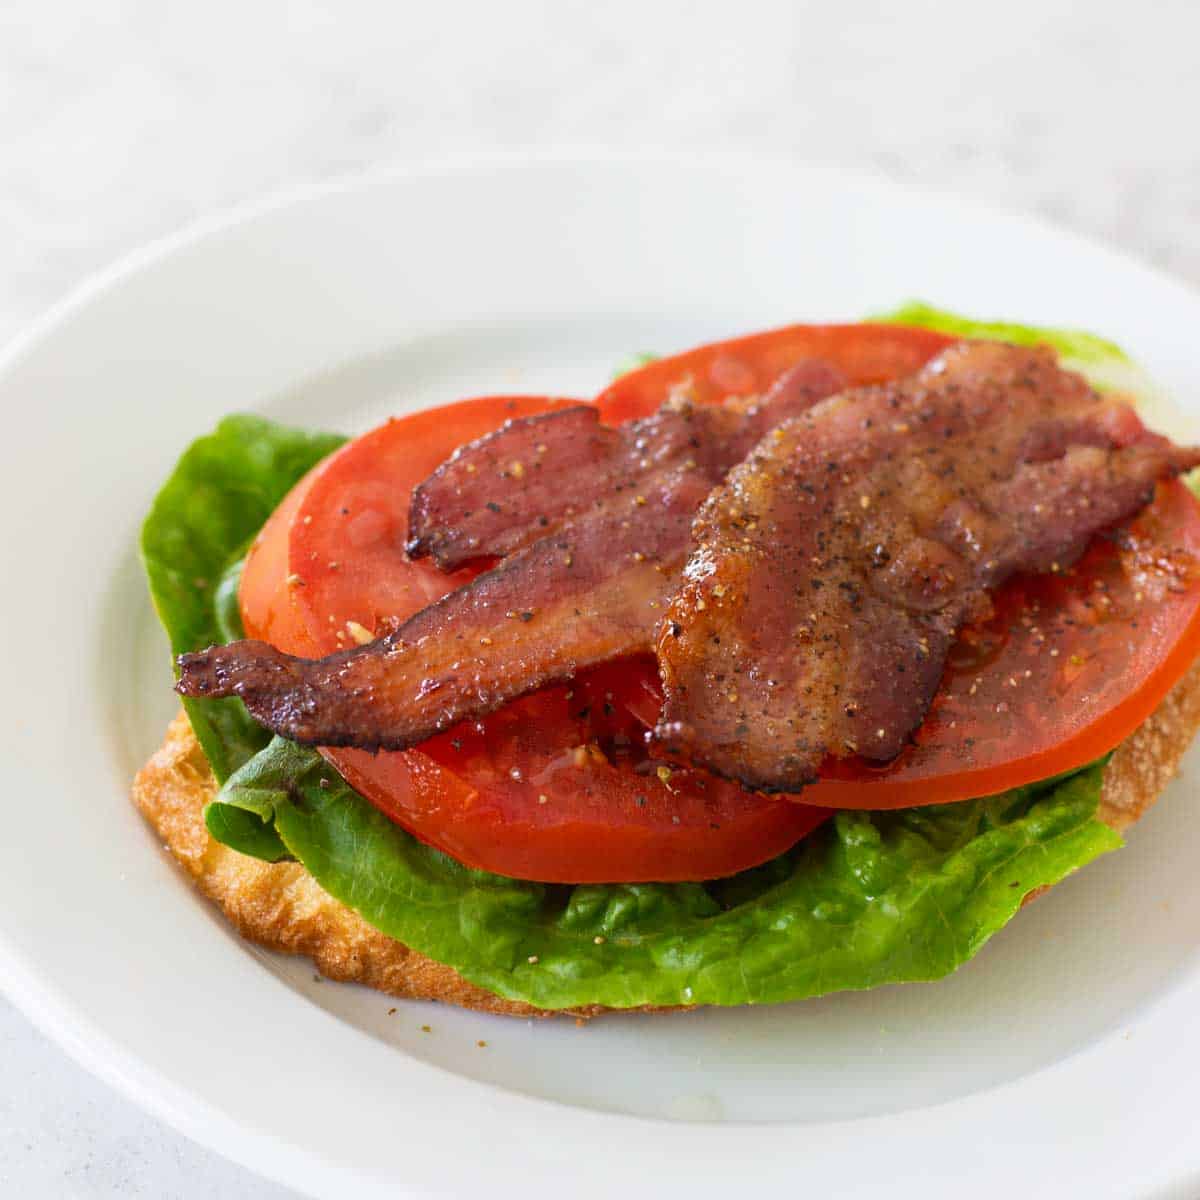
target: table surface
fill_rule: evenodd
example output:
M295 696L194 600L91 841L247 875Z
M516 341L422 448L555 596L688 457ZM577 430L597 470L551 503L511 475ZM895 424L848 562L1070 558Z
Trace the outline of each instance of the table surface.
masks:
M635 3L442 3L422 7L316 0L163 5L152 0L9 0L0 10L0 343L84 278L143 242L256 196L377 166L484 149L580 145L760 150L859 168L1036 213L1137 254L1200 284L1200 142L1190 128L1200 100L1194 48L1200 38L1200 5L1155 0L1141 28L1129 28L1131 9L1115 0L1010 0L1004 5L867 2ZM279 1197L292 1195L182 1138L93 1079L0 998L0 1194L36 1197Z

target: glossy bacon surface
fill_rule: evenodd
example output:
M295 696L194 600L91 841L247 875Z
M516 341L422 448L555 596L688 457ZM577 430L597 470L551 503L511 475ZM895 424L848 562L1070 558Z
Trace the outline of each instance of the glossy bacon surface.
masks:
M530 691L574 676L581 668L652 649L656 627L691 548L691 525L697 509L712 488L770 426L828 396L842 384L838 373L818 363L802 363L785 373L759 403L741 407L701 407L674 401L650 418L607 429L586 406L514 422L461 450L414 494L414 545L447 566L483 555L507 555L502 562L376 641L316 661L291 657L262 642L240 642L181 657L178 691L193 697L240 696L259 722L291 740L308 744L396 750L407 748L467 718L480 717Z
M1080 376L1059 369L1052 352L990 343L963 343L943 353L916 375L895 383L843 392L771 431L701 508L694 530L696 545L656 643L666 700L657 735L663 752L761 790L795 792L814 780L825 756L857 755L883 763L896 755L922 720L938 687L949 646L962 624L988 611L987 593L1017 571L1057 571L1074 561L1093 535L1137 511L1151 499L1156 481L1200 463L1200 456L1147 433L1129 408L1096 395Z
M839 390L845 382L836 369L809 359L785 372L760 401L747 405L696 406L681 396L668 402L653 415L612 427L600 424L598 410L586 405L507 422L501 429L461 448L413 492L410 511L408 552L414 557L431 556L441 568L449 570L477 557L508 555L589 511L636 496L663 475L684 467L715 483L773 426Z
M263 642L245 641L181 657L179 691L192 697L239 695L255 718L278 734L303 744L403 750L467 718L481 716L542 685L571 678L580 668L651 649L654 631L688 552L690 523L709 486L691 473L681 473L644 503L597 513L529 546L375 641L315 661L289 656Z

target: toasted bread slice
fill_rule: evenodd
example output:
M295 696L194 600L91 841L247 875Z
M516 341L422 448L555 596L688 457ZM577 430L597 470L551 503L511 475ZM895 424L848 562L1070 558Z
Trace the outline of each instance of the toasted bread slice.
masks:
M183 712L170 724L164 744L137 774L132 799L203 894L219 905L240 934L266 948L310 957L320 972L331 979L361 983L398 997L439 1001L488 1012L525 1017L565 1014L583 1018L606 1011L600 1006L566 1010L544 1010L494 995L462 978L455 970L420 954L374 929L354 912L322 890L302 866L296 863L269 864L240 854L209 837L202 811L216 791L215 779ZM1200 662L1175 687L1146 722L1118 748L1107 766L1098 817L1115 829L1122 830L1141 818L1174 775L1182 756L1200 725Z

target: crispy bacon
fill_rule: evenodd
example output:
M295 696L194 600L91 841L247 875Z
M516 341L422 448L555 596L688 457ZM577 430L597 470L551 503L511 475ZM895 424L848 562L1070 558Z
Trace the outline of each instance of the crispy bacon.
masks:
M681 472L645 504L599 512L525 548L376 641L316 661L292 657L262 642L246 641L181 657L179 689L186 696L240 696L257 720L279 734L299 743L395 750L407 748L465 719L485 715L527 692L574 675L582 667L651 649L655 626L671 594L688 551L690 524L710 485L692 472ZM640 548L614 554L615 546Z
M655 629L691 548L690 529L697 508L712 488L774 422L801 411L841 386L841 376L821 363L803 363L784 374L758 405L700 408L678 399L648 419L612 429L599 425L594 410L582 407L509 423L498 432L462 449L414 494L414 547L447 567L480 555L508 554L501 564L413 617L398 629L369 644L317 660L293 658L262 642L241 642L181 657L178 690L188 696L240 696L260 723L299 743L395 750L407 748L467 718L486 715L519 696L600 662L652 649Z
M767 429L844 387L844 378L832 366L808 359L782 374L763 399L751 405L696 407L680 394L652 416L613 427L601 425L597 408L586 405L507 422L501 429L461 448L414 491L410 509L408 552L414 557L432 556L439 567L449 571L476 557L509 555L595 507L630 498L645 490L649 482L688 464L714 483L755 444Z
M656 735L663 752L761 790L795 792L814 779L825 756L857 754L879 763L894 757L923 718L939 684L948 648L961 624L988 611L987 593L1016 571L1055 571L1070 565L1094 535L1147 504L1158 480L1200 463L1200 455L1147 433L1130 409L1093 393L1080 376L1059 369L1051 352L987 343L962 343L905 381L841 393L773 430L704 504L693 530L697 545L663 622L657 646L666 702Z

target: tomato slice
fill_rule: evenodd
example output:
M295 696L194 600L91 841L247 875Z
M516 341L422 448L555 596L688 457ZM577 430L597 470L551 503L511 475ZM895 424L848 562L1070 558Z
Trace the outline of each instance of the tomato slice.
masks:
M1200 652L1200 506L1182 482L1161 486L1154 501L1118 539L1099 539L1075 567L1062 575L1016 579L994 597L994 616L981 626L964 631L950 659L939 694L911 746L889 765L879 768L858 759L828 760L820 781L804 791L802 801L837 808L884 809L956 801L988 795L1078 768L1114 748L1146 719ZM657 362L612 384L596 401L608 422L649 414L675 389L684 388L697 403L718 402L725 394L761 392L787 366L808 355L839 365L852 384L876 382L911 372L952 340L933 332L878 325L796 326L709 345ZM660 694L652 664L642 682L645 705L653 711Z
M1143 722L1200 653L1200 506L1183 482L1160 485L1154 502L1123 531L1095 542L1074 568L1059 575L1019 578L995 595L993 617L965 631L952 652L939 692L912 744L892 763L877 769L856 760L828 761L821 781L806 791L804 800L840 808L884 808L947 802L992 794L1081 767L1116 747Z
M583 674L572 686L544 689L483 720L462 725L405 753L372 753L343 749L324 752L351 785L396 822L468 865L519 878L562 883L703 880L735 873L782 853L827 817L825 810L749 793L737 785L688 771L669 771L647 758L643 735L658 711L653 661L611 664ZM247 560L239 596L246 631L289 652L316 657L352 644L362 630L375 631L382 618L404 618L474 576L476 569L444 573L425 562L412 562L404 555L410 490L460 444L496 428L504 419L548 410L566 401L520 397L469 401L390 422L342 448L300 482L264 527Z
M827 760L820 780L803 791L801 802L829 807L877 810L959 801L997 793L1082 767L1116 747L1142 723L1200 654L1200 504L1179 481L1161 485L1153 503L1117 535L1096 542L1074 568L1059 575L1016 579L996 594L990 620L964 631L952 652L938 693L912 744L889 765L878 767L856 758ZM654 664L638 662L627 669L640 674L640 710L651 725L662 697Z
M694 403L715 404L730 396L763 393L786 369L807 358L820 359L838 367L852 386L883 382L914 372L940 350L957 340L933 331L885 324L864 323L849 325L795 325L705 345L651 363L616 380L596 399L603 419L610 424L652 413L675 389L684 388Z
M1061 575L1016 581L996 596L994 618L964 634L950 662L943 688L911 748L883 769L852 760L832 761L802 800L761 797L697 771L662 771L644 755L644 732L654 724L661 700L654 659L627 660L585 673L570 687L550 688L398 755L341 750L325 752L351 784L392 819L465 864L520 878L569 883L707 879L735 873L779 854L821 822L831 807L880 809L965 799L1020 785L1082 765L1119 743L1150 713L1200 650L1200 593L1193 562L1200 559L1200 508L1181 484L1170 484L1119 539L1099 540L1074 569ZM578 401L516 396L468 401L393 421L341 449L301 481L269 521L248 558L240 598L247 631L293 653L314 657L344 647L385 618L403 618L473 577L477 567L448 574L403 555L410 490L460 444L495 428L504 420ZM706 346L654 363L614 382L596 401L610 423L649 413L680 388L701 404L761 391L797 360L817 356L841 368L852 384L876 382L911 372L952 340L937 333L889 326L796 326Z
M507 875L550 882L680 881L719 878L758 864L787 849L827 817L825 810L779 798L766 798L696 771L668 770L646 758L644 736L659 712L657 671L652 658L611 665L585 674L570 688L550 688L482 721L465 725L401 755L327 750L327 756L354 787L394 820L465 864ZM568 401L517 397L474 400L391 422L343 448L301 481L265 527L247 561L240 592L246 631L293 653L315 657L346 646L355 629L376 630L380 618L403 618L473 577L472 569L446 574L403 555L409 491L459 445L496 427L505 419L547 410ZM928 331L866 325L789 328L699 348L624 376L599 399L607 420L655 410L675 384L686 383L695 399L706 404L766 388L780 373L804 358L820 357L839 366L854 384L885 379L913 371L950 340Z

